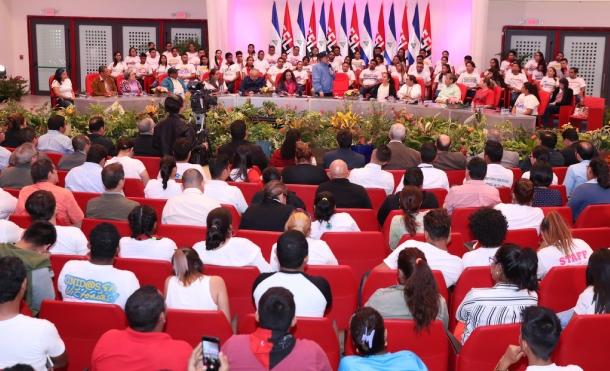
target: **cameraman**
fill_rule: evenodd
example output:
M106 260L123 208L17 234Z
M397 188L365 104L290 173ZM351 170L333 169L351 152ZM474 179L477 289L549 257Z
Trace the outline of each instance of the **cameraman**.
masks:
M180 96L172 95L165 98L164 107L168 115L165 119L159 122L154 131L153 138L153 146L161 151L161 156L172 155L172 149L175 141L180 138L187 138L191 143L195 143L195 132L194 128L186 123L180 115L179 113L183 105L183 100Z

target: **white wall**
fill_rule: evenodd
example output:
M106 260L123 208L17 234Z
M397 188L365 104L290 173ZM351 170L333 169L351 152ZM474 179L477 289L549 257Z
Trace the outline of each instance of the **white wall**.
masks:
M12 71L14 61L11 54L9 53L13 48L11 27L10 26L10 19L11 15L10 8L10 0L0 0L0 45L3 45L4 51L0 56L0 64L5 65L8 71Z

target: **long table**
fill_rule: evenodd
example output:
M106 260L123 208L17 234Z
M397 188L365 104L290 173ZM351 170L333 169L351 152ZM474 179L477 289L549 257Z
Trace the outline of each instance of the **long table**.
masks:
M302 97L244 96L232 95L218 96L218 102L226 107L236 107L249 102L256 107L261 107L264 102L271 101L283 108L290 108L299 111L314 111L333 112L350 107L353 112L360 114L366 114L371 112L374 103L380 105L384 114L390 115L397 111L403 110L417 117L431 117L436 116L443 119L464 123L475 114L469 109L450 108L436 103L414 105L403 102L382 102L382 103L367 101L326 98ZM482 114L485 116L488 127L493 127L497 124L503 123L507 121L511 122L514 128L523 128L528 131L535 132L536 122L536 116L503 114L494 110L483 110Z
M91 105L97 105L106 108L117 102L121 105L123 109L127 111L140 112L144 111L146 106L152 103L154 104L163 103L165 97L149 96L121 96L107 97L77 96L75 99L75 107L77 112L82 113L89 113Z

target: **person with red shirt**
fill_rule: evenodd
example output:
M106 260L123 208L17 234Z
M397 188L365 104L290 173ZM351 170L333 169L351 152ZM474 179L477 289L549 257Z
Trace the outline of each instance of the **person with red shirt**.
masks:
M295 158L296 148L297 142L301 140L300 132L296 129L289 129L286 133L284 142L281 147L273 152L270 162L272 166L283 168L289 166L295 165Z

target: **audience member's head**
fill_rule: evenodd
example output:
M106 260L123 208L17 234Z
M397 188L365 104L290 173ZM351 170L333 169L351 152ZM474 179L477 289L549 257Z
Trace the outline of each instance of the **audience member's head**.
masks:
M174 157L177 162L186 162L190 159L192 145L191 141L187 138L179 138L173 143L172 149Z
M280 148L281 157L285 159L291 159L295 158L295 154L297 142L301 141L301 136L299 130L295 129L289 129L286 133L284 141ZM285 77L286 72L291 70L287 70L283 73Z
M440 134L436 141L436 147L438 151L449 151L451 146L451 137L448 135L444 134Z
M107 151L105 147L99 144L92 144L87 152L86 162L96 163L103 167L105 165L105 161L107 156Z
M475 240L478 240L479 245L482 247L499 247L504 241L508 228L508 224L506 219L502 212L492 208L486 207L478 210L469 216L468 222L470 231Z
M347 165L345 161L338 159L333 161L332 161L329 167L329 175L330 179L344 179L348 178L349 174L349 170Z
M351 148L353 137L351 131L348 129L342 129L336 134L336 138L339 148L343 149L347 149Z
M206 223L207 228L206 235L206 250L214 250L218 248L223 244L231 237L232 229L232 217L230 212L225 208L219 207L210 211L207 216Z
M192 168L188 169L183 173L182 178L183 189L194 188L201 189L199 190L203 191L203 177L200 171L196 169Z
M580 141L576 147L576 151L577 157L580 161L589 160L593 159L593 158L595 154L595 149L591 142L585 141Z
M595 299L595 313L606 314L610 314L610 249L601 249L596 251L590 256L586 272L586 286L592 286Z
M428 164L432 163L435 159L437 155L437 149L433 143L431 142L426 142L428 143L423 143L420 149L420 152L422 163L426 163Z
M104 134L105 124L104 120L102 116L94 116L90 118L88 126L89 128L89 132L103 135Z
M394 123L390 128L389 132L389 136L390 140L394 140L402 142L405 139L406 135L406 129L404 125L399 123Z
M117 142L116 146L118 151L120 155L132 156L135 144L133 139L126 137L121 137Z
M87 136L83 135L78 135L72 138L72 145L75 152L80 152L87 153L88 149L91 144L90 140Z
M25 248L41 253L47 253L47 251L56 241L57 236L55 227L47 221L42 221L34 221L24 232L21 238L20 242L27 246Z
M158 332L162 331L165 321L165 301L163 297L154 286L148 285L140 288L133 293L127 300L125 307L125 312L128 324L130 328L138 332Z
M446 209L432 209L424 217L424 233L427 241L434 242L446 242L450 239L451 219Z
M271 166L265 168L262 173L262 180L263 184L266 184L273 180L280 181L281 181L281 174L279 170L275 167Z
M314 202L314 215L316 220L320 221L324 221L328 222L334 213L335 213L336 207L335 199L332 193L327 191L323 191L316 194Z
M10 163L16 166L20 165L23 166L32 164L33 161L35 161L38 155L38 152L35 145L31 143L23 143L14 150L10 157Z
M561 251L564 256L568 256L572 254L573 240L570 229L561 215L557 211L553 211L546 215L543 219L540 226L540 233L543 242L541 247L554 246Z
M154 120L150 117L147 116L138 121L137 125L139 134L142 135L152 135L154 131L155 124Z
M535 187L548 187L552 184L553 178L553 173L551 165L544 161L537 161L532 165L530 172L530 179Z
M587 177L589 180L596 179L597 185L605 189L610 188L610 174L608 166L606 160L600 157L596 157L591 160L587 169Z
M491 269L492 277L495 282L511 284L516 286L520 290L526 289L530 291L536 291L538 287L537 271L538 261L536 252L529 247L523 248L513 244L503 244L496 252L492 262Z
M43 182L47 181L55 185L58 181L58 176L54 165L52 161L46 157L38 158L38 159L32 163L30 171L33 183Z
M407 232L412 236L416 235L418 224L416 216L420 209L423 201L423 194L419 187L413 186L405 186L399 194L399 205L404 214L403 217L403 222Z
M484 153L485 158L488 163L494 163L496 164L501 162L503 154L503 145L499 142L489 140L485 142Z
M0 306L6 303L13 302L20 302L25 294L27 287L26 283L27 273L26 268L23 262L20 258L11 256L7 256L3 257L0 257Z
M308 254L308 243L304 234L297 230L291 230L282 233L277 242L277 256L280 267L285 270L297 270L302 271L307 262Z
M474 157L468 161L467 166L467 175L469 179L474 180L484 180L487 173L487 165L486 161L478 157Z
M538 133L538 138L540 142L541 145L549 149L550 150L554 149L557 143L557 136L554 132L546 130Z
M180 96L174 95L170 95L165 99L164 103L164 107L166 111L170 114L178 114L180 111L183 105L183 100Z
M123 166L119 163L114 163L104 167L101 173L102 182L107 192L108 191L115 192L121 192L124 186L125 176Z
M20 130L18 136L22 143L26 143L35 144L37 143L37 136L36 132L33 128L29 127L25 127Z
M281 287L271 287L260 297L257 308L256 318L261 328L275 332L283 333L287 333L290 328L296 324L296 307L293 294L288 289Z
M44 190L38 190L31 194L27 199L25 205L26 210L30 216L32 221L50 221L55 216L56 208L56 202L55 198L51 192Z
M47 121L47 126L48 130L63 131L61 132L65 131L65 120L64 116L63 116L55 114L51 115Z
M307 143L301 142L300 141L296 143L295 156L295 160L297 164L310 164L313 153L310 147Z
M265 200L270 201L274 200L284 204L286 203L286 200L288 189L285 184L280 181L273 180L267 183L266 183L263 189L263 196Z
M233 122L232 122L230 126L230 132L232 140L233 141L237 141L244 140L246 137L247 133L247 129L245 121L241 120L237 120Z
M223 180L223 181L227 179L230 171L230 163L229 158L223 155L216 156L217 157L210 159L208 167L211 175L212 179L217 180Z
M514 202L520 205L531 205L533 199L534 191L534 186L532 181L528 179L519 179L515 185L513 191L513 198Z
M285 231L297 230L305 235L305 237L309 237L311 230L311 218L306 212L300 211L294 211L290 216L285 224Z
M520 344L521 350L526 356L530 364L535 364L536 360L550 361L554 350L559 340L562 329L560 321L556 314L549 309L537 306L530 306L524 308L521 314L521 329Z
M414 186L420 188L423 186L423 173L420 167L415 166L407 169L404 175L403 180L403 186Z
M575 143L579 141L579 137L578 132L576 129L572 128L568 128L564 130L563 130L562 134L563 142L565 146L569 146L573 143Z
M371 356L383 352L386 347L386 338L387 336L383 318L378 311L371 307L363 307L356 310L350 321L351 340L355 346L359 355L364 356Z
M120 236L118 231L115 226L109 223L102 223L95 226L91 232L89 240L90 244L90 253L91 261L98 264L111 265L118 251Z
M131 232L131 237L135 239L147 238L153 238L157 225L157 217L155 209L147 205L140 205L133 208L133 209L128 215L128 221Z
M197 251L191 248L178 248L174 253L172 260L173 267L175 276L186 286L188 286L196 280L201 274L203 267L203 263L201 260Z
M390 161L391 157L391 149L386 145L380 145L373 151L371 159L371 162L382 166L386 164Z
M539 145L533 148L530 160L532 164L535 162L539 161L543 161L548 163L550 158L550 152L547 146Z

